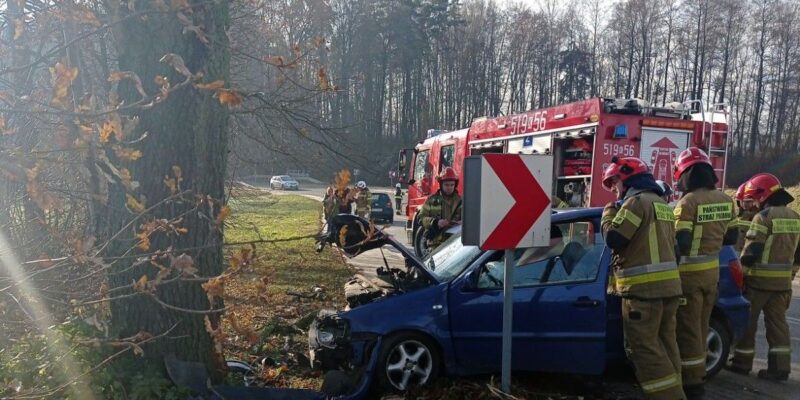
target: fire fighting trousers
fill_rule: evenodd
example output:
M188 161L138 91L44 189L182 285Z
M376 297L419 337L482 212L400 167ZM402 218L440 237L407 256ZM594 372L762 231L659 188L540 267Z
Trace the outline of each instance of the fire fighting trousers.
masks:
M677 312L677 341L681 358L681 370L683 385L689 386L702 384L706 373L707 339L711 314L717 298L718 289L716 284L704 286L683 285L683 296Z
M645 300L629 298L624 298L622 303L623 325L627 346L628 355L635 368L636 377L647 399L660 400L668 400L685 399L681 383L680 357L675 335L676 329L676 315L679 304L679 297L670 298Z
M750 317L748 328L736 347L732 361L732 365L746 370L752 369L755 346L755 336L760 315L763 309L766 331L766 336L769 347L768 358L768 369L775 371L786 372L790 371L790 358L791 354L789 329L786 319L786 312L789 307L791 299L791 291L766 291L747 287L744 296L751 302Z

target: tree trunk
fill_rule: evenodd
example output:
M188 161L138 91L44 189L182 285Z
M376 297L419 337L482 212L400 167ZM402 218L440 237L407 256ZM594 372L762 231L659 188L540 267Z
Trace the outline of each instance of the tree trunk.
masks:
M197 90L190 85L170 94L165 101L148 110L136 110L130 113L140 119L137 135L147 131L147 137L138 144L144 156L127 166L140 185L137 193L146 196L148 206L154 206L172 195L164 181L164 176L173 176L173 165L182 169L181 188L192 191L177 201L164 202L131 226L135 227L150 218L171 220L182 216L188 234L167 236L157 233L151 237L150 251L172 248L175 255L186 253L192 257L199 277L214 277L223 271L222 230L213 223L224 197L224 181L226 168L228 111L210 92ZM174 85L186 79L170 66L158 61L169 52L182 57L189 72L205 74L202 81L229 80L229 52L226 31L229 21L227 2L192 1L193 11L190 16L205 32L211 44L202 44L195 35L184 35L174 12L149 14L147 19L129 18L117 24L114 31L120 70L136 72L148 93L158 93L153 81L157 75L167 77ZM112 325L116 334L125 337L143 331L158 335L176 326L169 336L144 348L146 356L157 359L172 353L179 359L204 362L210 371L220 368L221 355L214 352L212 340L205 327L203 311L222 306L220 301L210 304L200 282L180 280L157 287L156 295L159 300L173 306L198 311L194 313L172 311L160 305L150 296L140 295L112 302ZM100 237L112 237L136 216L124 207L127 194L116 185L107 204L98 205L101 211L96 228ZM134 265L131 258L122 258L114 264L107 276L111 292L116 296L132 293L130 287L117 290L147 275L152 280L157 269L148 263ZM121 256L136 245L132 231L127 231L118 236L107 249L106 257ZM128 105L140 98L133 85L121 81L120 96ZM117 21L131 12L123 5L112 10ZM136 2L137 12L154 6L152 2ZM219 324L219 314L209 314L209 320L215 329Z

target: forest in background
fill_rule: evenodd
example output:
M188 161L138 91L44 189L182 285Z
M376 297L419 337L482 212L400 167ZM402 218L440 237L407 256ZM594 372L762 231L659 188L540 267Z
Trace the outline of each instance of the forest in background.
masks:
M737 185L756 170L772 171L791 183L800 180L798 149L800 138L800 56L800 2L784 0L612 1L599 0L541 1L536 5L480 0L273 0L257 2L260 12L250 14L248 28L260 33L251 45L270 55L267 61L278 68L244 58L239 62L241 85L258 84L268 97L286 105L302 105L302 110L294 108L295 118L286 120L280 108L260 117L245 114L234 118L234 169L246 174L282 173L287 169L307 169L314 176L328 178L340 167L359 168L382 184L387 180L387 171L394 166L398 148L412 146L431 128L450 130L467 127L475 117L505 115L590 97L641 98L654 105L700 98L708 104L727 103L731 119L731 168L728 185ZM290 82L318 82L326 90L313 95L302 87L286 85ZM296 45L311 40L323 41L316 51L299 54ZM289 151L303 145L304 152Z

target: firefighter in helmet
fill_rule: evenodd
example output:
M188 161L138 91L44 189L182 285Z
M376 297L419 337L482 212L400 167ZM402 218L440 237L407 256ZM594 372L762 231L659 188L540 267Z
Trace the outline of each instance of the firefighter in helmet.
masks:
M612 249L613 281L612 290L623 298L622 305L623 327L630 359L634 365L637 379L648 399L662 399L666 400L685 399L680 377L680 357L675 335L675 319L681 293L681 284L675 256L674 220L671 208L662 200L663 193L644 162L636 157L614 158L604 172L602 185L617 195L618 201L606 204L601 221L607 245Z
M673 191L670 185L665 182L662 180L656 180L656 182L663 192L662 199L669 204L672 202L674 192Z
M758 210L752 197L745 195L745 189L746 183L742 183L736 191L735 198L738 207L737 224L739 233L735 247L737 252L741 252L744 246L746 234L750 227L751 222Z
M462 200L456 190L458 182L458 178L453 168L445 167L437 178L440 186L439 191L429 197L419 211L419 216L424 232L427 248L431 251L445 240L445 233L450 226L461 223L462 213Z
M730 371L747 375L752 368L757 323L763 309L767 340L769 344L768 359L768 369L758 371L758 378L776 381L786 381L790 372L791 339L785 314L792 297L792 282L800 264L800 215L787 207L794 199L787 191L783 189L779 180L771 174L762 173L754 176L745 184L744 196L750 196L757 204L760 210L754 217L747 233L744 247L741 257L741 262L745 268L745 297L751 302L749 327L736 347Z
M401 214L401 210L403 194L401 183L397 182L395 186L395 192L394 196L396 207L396 214L399 215Z
M368 218L371 210L371 204L372 198L370 190L369 190L365 181L358 181L356 185L355 203L356 205L356 215L363 218Z
M681 278L683 295L677 315L677 338L681 356L681 368L684 391L689 399L698 399L703 397L707 347L706 342L712 310L717 298L719 275L719 254L723 245L735 244L738 233L733 202L731 198L716 189L717 178L708 155L699 148L691 147L679 153L674 166L674 179L679 190L683 193L674 210L677 248L679 255L679 270Z

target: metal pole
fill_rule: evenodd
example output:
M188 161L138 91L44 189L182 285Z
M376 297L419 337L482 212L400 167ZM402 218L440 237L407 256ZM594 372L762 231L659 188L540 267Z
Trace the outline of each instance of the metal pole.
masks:
M511 378L512 337L513 303L512 293L513 287L513 275L514 259L513 261L514 250L505 250L505 256L503 286L503 319L502 342L502 359L501 388L503 392L510 394Z

